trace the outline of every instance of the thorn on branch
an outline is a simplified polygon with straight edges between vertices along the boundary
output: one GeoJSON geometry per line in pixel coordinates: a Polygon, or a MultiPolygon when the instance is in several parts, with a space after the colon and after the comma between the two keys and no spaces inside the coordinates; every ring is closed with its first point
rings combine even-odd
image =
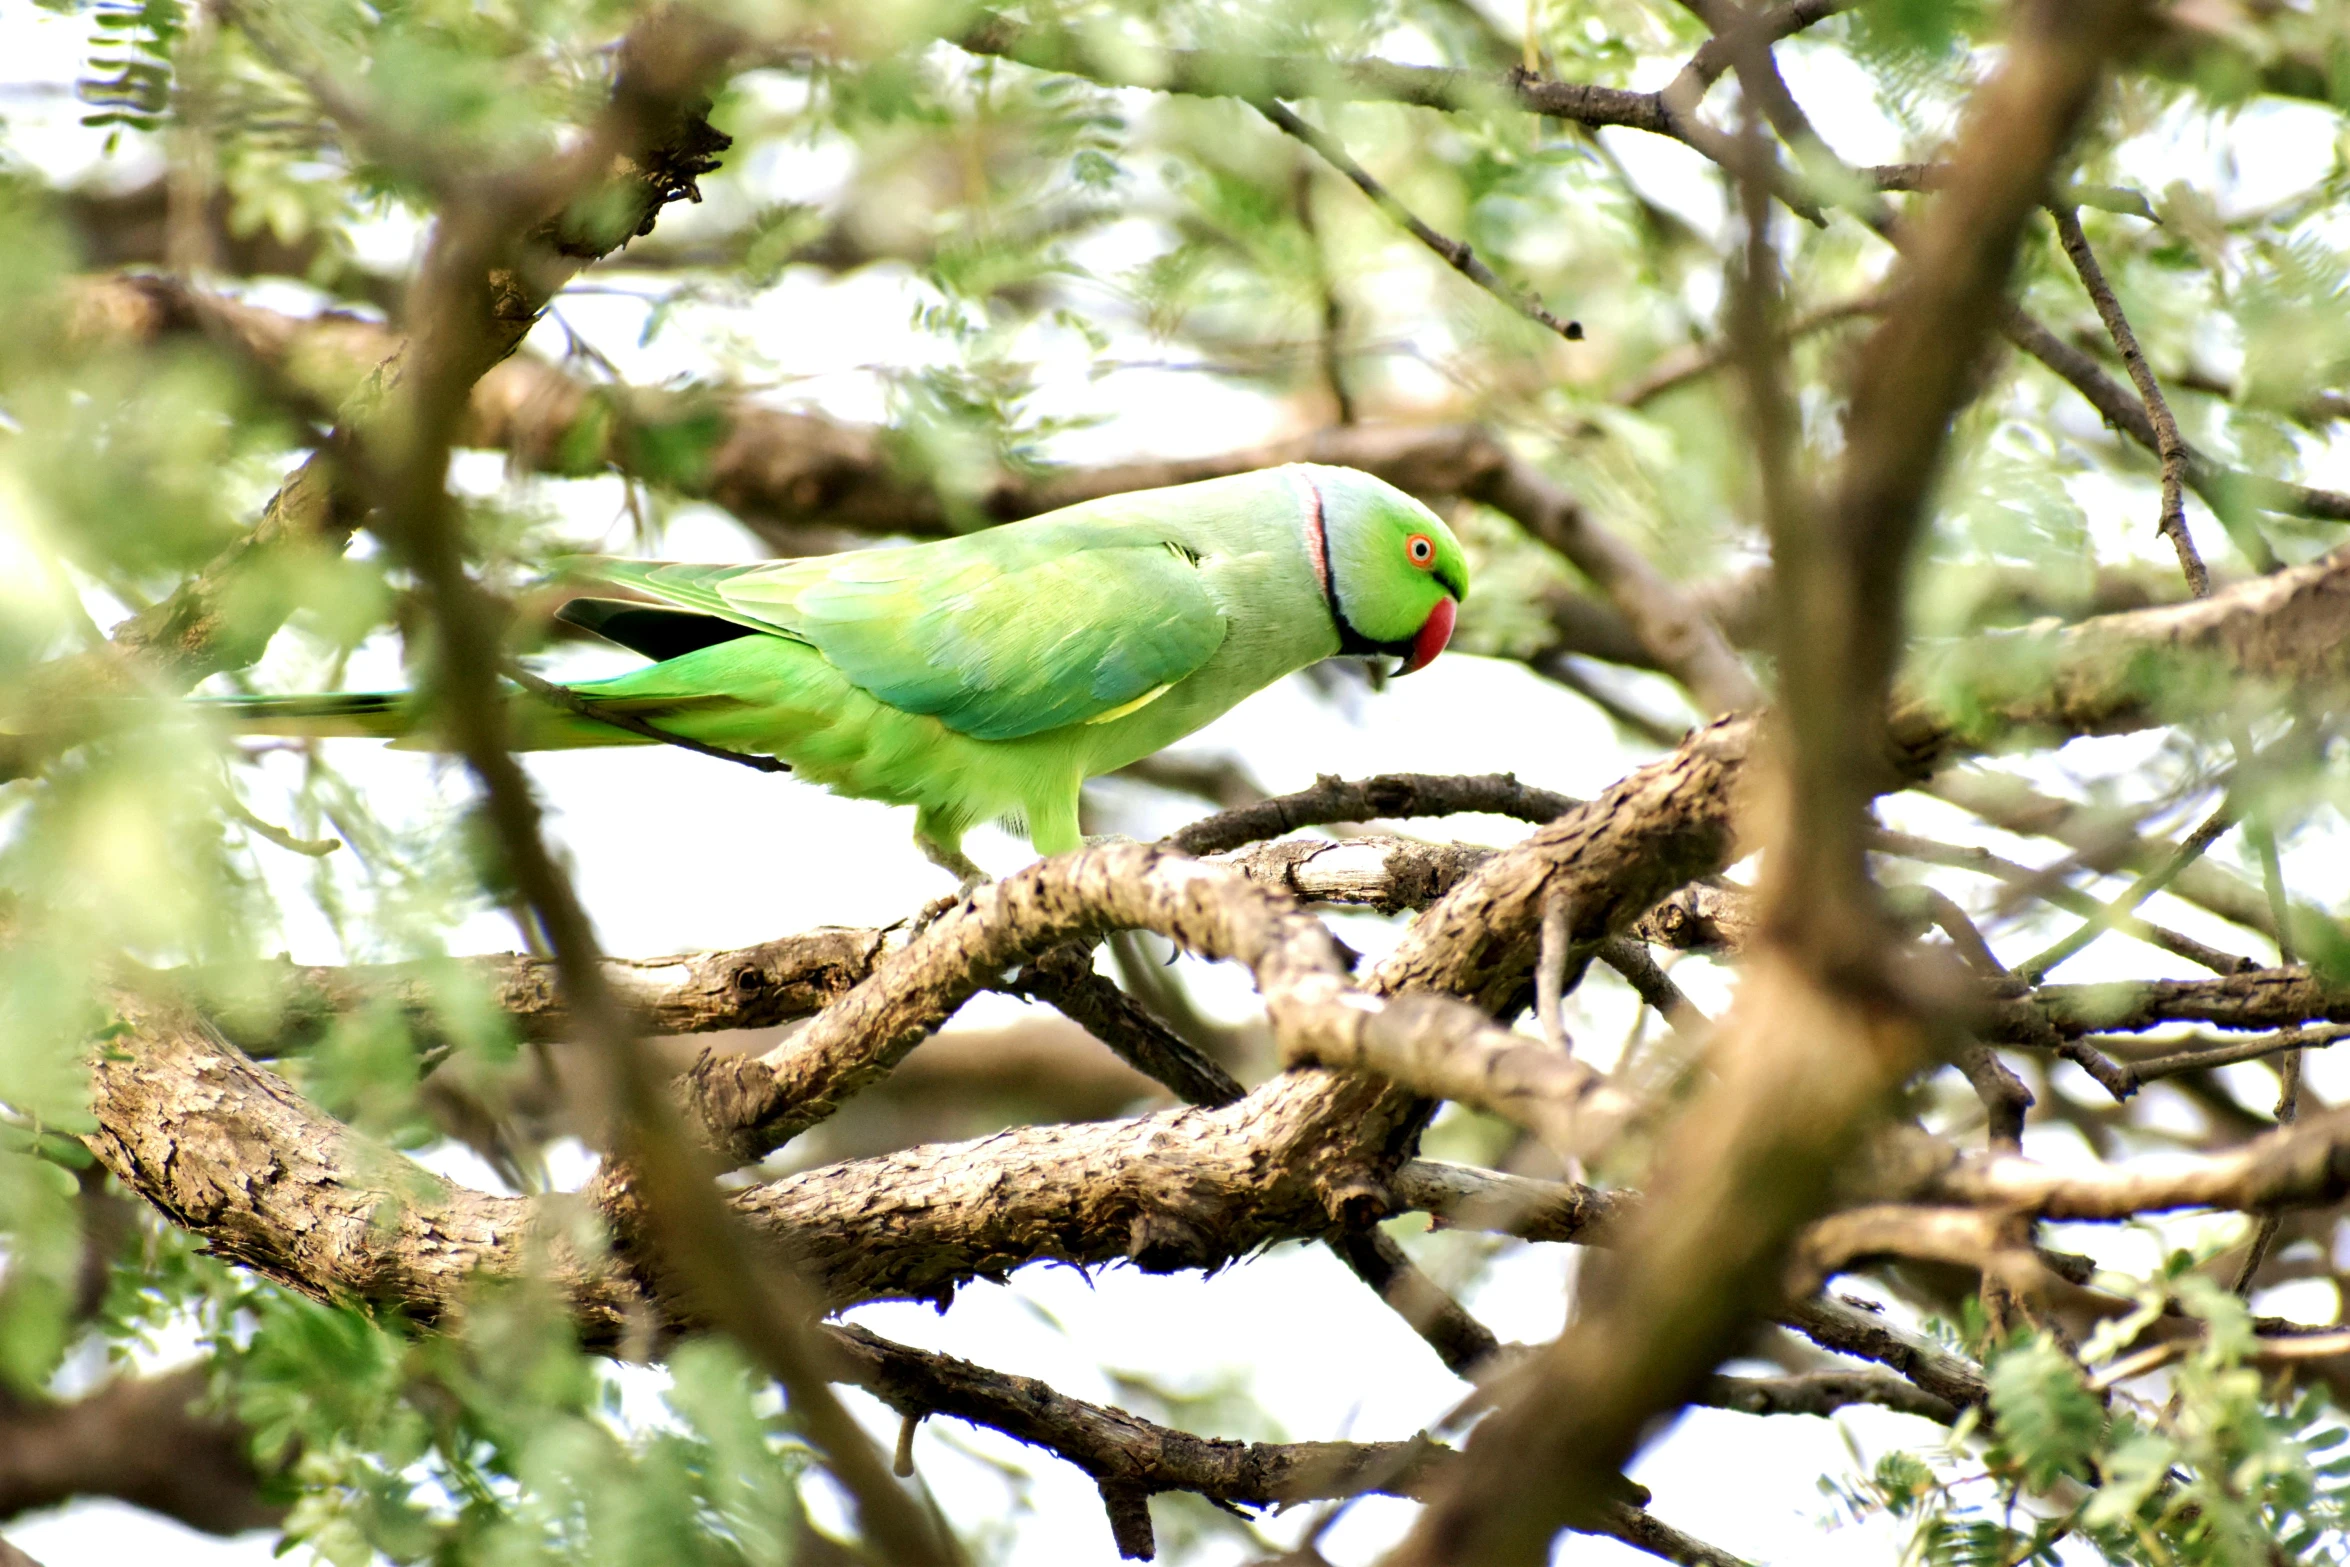
{"type": "Polygon", "coordinates": [[[2262,1058],[2282,1052],[2295,1052],[2328,1046],[2350,1036],[2350,1028],[2336,1025],[2307,1029],[2294,1027],[2247,1041],[2223,1042],[2205,1035],[2193,1047],[2130,1063],[2142,1083],[2188,1071],[2198,1071],[2262,1058]]]}

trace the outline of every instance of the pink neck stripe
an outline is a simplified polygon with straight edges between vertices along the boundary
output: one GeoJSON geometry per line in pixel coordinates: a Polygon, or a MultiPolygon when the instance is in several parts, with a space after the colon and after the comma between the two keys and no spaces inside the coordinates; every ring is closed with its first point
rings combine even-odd
{"type": "Polygon", "coordinates": [[[1339,613],[1328,549],[1327,528],[1322,497],[1318,487],[1301,472],[1293,475],[1304,494],[1305,508],[1303,533],[1310,561],[1336,625],[1343,632],[1346,626],[1339,613]]]}

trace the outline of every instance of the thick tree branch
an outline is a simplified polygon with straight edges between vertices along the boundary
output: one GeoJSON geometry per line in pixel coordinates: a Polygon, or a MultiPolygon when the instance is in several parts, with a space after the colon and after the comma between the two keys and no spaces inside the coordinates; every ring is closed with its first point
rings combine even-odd
{"type": "MultiPolygon", "coordinates": [[[[340,966],[272,965],[221,972],[173,972],[145,976],[146,985],[190,996],[205,1005],[227,1036],[260,1060],[305,1050],[332,1020],[367,1006],[394,1007],[426,1050],[442,1049],[448,1020],[493,1010],[526,1042],[570,1040],[576,1031],[549,959],[519,953],[403,964],[340,966]]],[[[906,945],[910,932],[903,925],[881,928],[828,927],[743,948],[640,959],[604,958],[607,981],[652,1034],[667,1036],[767,1028],[813,1016],[869,977],[880,959],[906,945]]],[[[1479,846],[1372,837],[1345,840],[1291,839],[1259,845],[1220,861],[1261,888],[1306,902],[1359,903],[1387,912],[1421,908],[1441,897],[1495,851],[1479,846]]],[[[1721,922],[1742,917],[1725,896],[1697,888],[1636,928],[1644,937],[1675,948],[1718,945],[1721,922]]],[[[997,987],[1086,1007],[1086,998],[1052,986],[1053,976],[1024,971],[997,987]]]]}
{"type": "Polygon", "coordinates": [[[277,1523],[285,1509],[262,1499],[262,1479],[250,1457],[246,1432],[232,1419],[206,1411],[211,1379],[209,1369],[199,1366],[151,1377],[120,1376],[78,1399],[61,1403],[0,1394],[0,1519],[82,1497],[109,1497],[161,1514],[209,1534],[228,1535],[277,1523]]]}
{"type": "Polygon", "coordinates": [[[1109,844],[1046,861],[977,890],[968,903],[943,915],[792,1039],[757,1060],[705,1056],[684,1079],[686,1098],[712,1146],[737,1163],[753,1159],[831,1113],[849,1094],[883,1074],[993,977],[1063,943],[1125,929],[1149,929],[1207,957],[1236,959],[1253,971],[1287,1059],[1376,1071],[1431,1095],[1482,1104],[1562,1143],[1573,1140],[1578,1108],[1608,1113],[1622,1108],[1585,1068],[1557,1060],[1459,1004],[1430,997],[1382,1004],[1347,984],[1348,965],[1323,926],[1232,872],[1140,844],[1109,844]]]}
{"type": "Polygon", "coordinates": [[[2081,1170],[2057,1170],[2015,1157],[1961,1162],[1934,1179],[1921,1197],[2060,1219],[2119,1220],[2139,1214],[2187,1208],[2260,1209],[2294,1206],[2329,1206],[2350,1195],[2350,1111],[2337,1110],[2309,1117],[2226,1152],[2154,1169],[2104,1166],[2081,1170]]]}
{"type": "MultiPolygon", "coordinates": [[[[1969,104],[1951,187],[1910,241],[1890,287],[1902,306],[1881,322],[1858,363],[1842,468],[1828,505],[1774,510],[1786,773],[1777,781],[1762,960],[1748,971],[1720,1059],[1723,1068],[1664,1144],[1656,1187],[1624,1233],[1637,1264],[1589,1270],[1572,1327],[1547,1348],[1466,1446],[1471,1459],[1386,1560],[1395,1567],[1429,1567],[1469,1560],[1505,1567],[1545,1559],[1552,1534],[1590,1511],[1657,1411],[1687,1398],[1780,1284],[1783,1248],[1830,1194],[1832,1176],[1865,1123],[1925,1052],[1919,999],[1894,980],[1865,865],[1866,808],[1887,747],[1884,714],[1900,634],[1901,581],[1947,433],[2006,283],[2020,229],[2087,110],[2128,12],[2123,5],[2042,4],[2019,10],[2002,66],[1969,104]]],[[[1500,856],[1419,923],[1426,926],[1503,861],[1500,856]]],[[[1750,220],[1758,250],[1768,206],[1750,220]]],[[[1751,249],[1745,283],[1764,281],[1751,249]]]]}

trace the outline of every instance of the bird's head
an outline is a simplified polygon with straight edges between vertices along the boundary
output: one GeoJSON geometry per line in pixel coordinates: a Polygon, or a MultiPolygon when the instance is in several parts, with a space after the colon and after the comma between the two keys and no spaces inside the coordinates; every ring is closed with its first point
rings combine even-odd
{"type": "Polygon", "coordinates": [[[1308,518],[1308,545],[1340,638],[1342,654],[1390,654],[1404,661],[1398,673],[1408,674],[1428,665],[1447,644],[1468,585],[1467,563],[1460,544],[1445,523],[1423,503],[1379,479],[1353,469],[1300,464],[1296,471],[1310,490],[1317,514],[1308,518]]]}

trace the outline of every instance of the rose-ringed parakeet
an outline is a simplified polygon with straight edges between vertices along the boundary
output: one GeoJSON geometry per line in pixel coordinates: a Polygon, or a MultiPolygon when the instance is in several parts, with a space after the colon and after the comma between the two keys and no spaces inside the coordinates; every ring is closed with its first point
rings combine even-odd
{"type": "MultiPolygon", "coordinates": [[[[981,878],[959,845],[975,822],[1017,816],[1041,854],[1077,848],[1080,784],[1162,749],[1281,677],[1332,655],[1395,656],[1409,673],[1444,648],[1468,585],[1465,558],[1451,531],[1423,503],[1351,468],[1295,465],[1103,499],[948,540],[749,565],[698,565],[601,558],[579,564],[580,574],[631,596],[572,600],[561,617],[658,661],[636,671],[569,687],[589,704],[713,747],[780,758],[803,777],[845,795],[917,807],[917,843],[968,885],[981,878]]],[[[429,745],[406,692],[245,699],[215,704],[249,732],[376,735],[429,745]]],[[[518,691],[511,729],[518,750],[652,742],[518,691]]]]}

